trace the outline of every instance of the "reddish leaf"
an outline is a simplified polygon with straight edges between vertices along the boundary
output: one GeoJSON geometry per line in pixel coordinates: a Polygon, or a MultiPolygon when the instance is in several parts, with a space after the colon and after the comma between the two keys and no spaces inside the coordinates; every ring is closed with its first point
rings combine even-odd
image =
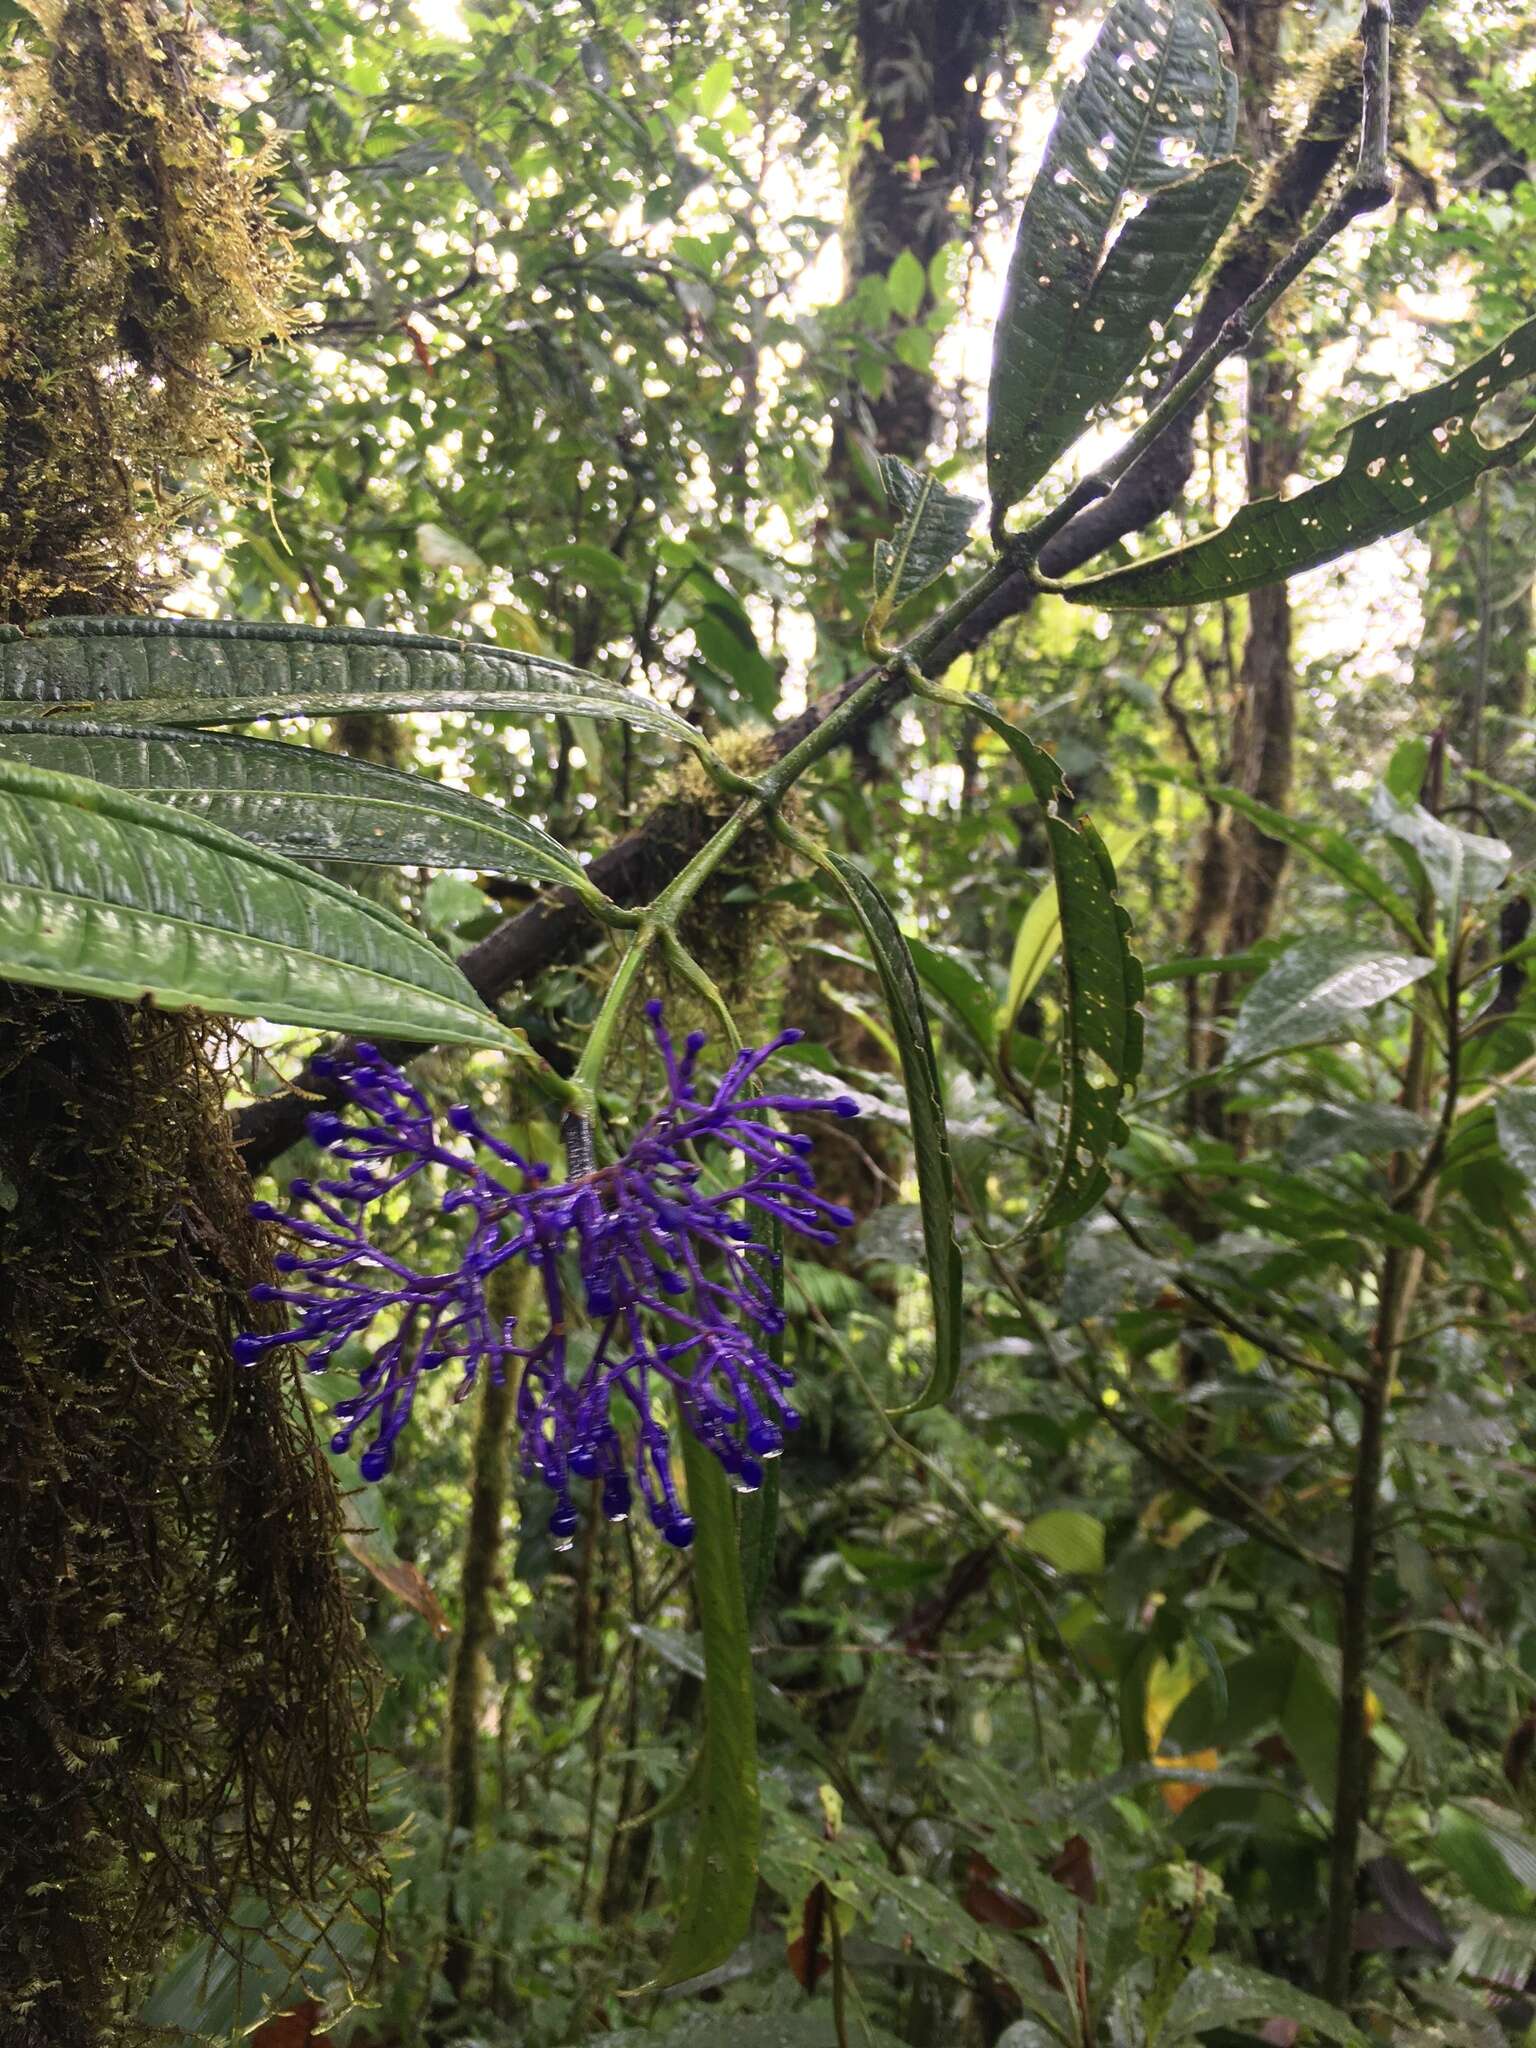
{"type": "Polygon", "coordinates": [[[1057,1856],[1047,1868],[1047,1874],[1084,1903],[1093,1904],[1096,1899],[1096,1887],[1090,1846],[1083,1836],[1072,1836],[1065,1844],[1057,1856]]]}
{"type": "Polygon", "coordinates": [[[787,1954],[788,1965],[801,1989],[810,1992],[830,1965],[830,1958],[823,1953],[823,1940],[830,1901],[825,1886],[818,1881],[807,1896],[803,1911],[801,1933],[788,1943],[787,1954]]]}
{"type": "Polygon", "coordinates": [[[1041,1925],[1041,1915],[993,1883],[999,1873],[985,1856],[973,1851],[968,1855],[966,1872],[967,1882],[962,1901],[965,1911],[980,1924],[998,1926],[1011,1931],[1020,1931],[1041,1925]]]}
{"type": "Polygon", "coordinates": [[[424,1619],[435,1636],[442,1640],[453,1632],[433,1590],[417,1566],[398,1556],[374,1490],[360,1489],[345,1496],[343,1503],[343,1539],[348,1550],[382,1585],[424,1619]]]}

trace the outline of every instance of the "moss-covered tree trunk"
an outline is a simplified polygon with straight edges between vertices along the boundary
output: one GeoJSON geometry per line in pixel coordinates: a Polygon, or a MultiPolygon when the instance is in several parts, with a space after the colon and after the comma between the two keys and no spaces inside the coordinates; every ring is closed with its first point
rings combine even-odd
{"type": "MultiPolygon", "coordinates": [[[[212,1048],[201,1020],[0,984],[0,2043],[5,2048],[89,2048],[129,2040],[144,1976],[176,1933],[217,1930],[235,1892],[305,1899],[366,1856],[360,1643],[336,1568],[337,1496],[289,1378],[234,1367],[230,1340],[250,1315],[246,1290],[270,1268],[229,1138],[212,1048]]],[[[220,344],[254,346],[280,329],[282,272],[259,208],[258,166],[228,159],[206,89],[202,50],[188,15],[147,0],[70,0],[40,13],[44,45],[19,84],[0,238],[0,619],[142,609],[188,506],[232,468],[240,439],[210,353],[220,344]]]]}

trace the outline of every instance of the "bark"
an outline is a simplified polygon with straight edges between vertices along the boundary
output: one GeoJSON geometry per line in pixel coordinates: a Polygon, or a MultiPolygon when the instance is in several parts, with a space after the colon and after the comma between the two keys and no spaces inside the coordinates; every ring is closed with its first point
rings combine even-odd
{"type": "MultiPolygon", "coordinates": [[[[486,1689],[487,1657],[495,1632],[493,1597],[499,1577],[506,1489],[507,1443],[515,1402],[515,1387],[511,1376],[499,1383],[488,1377],[483,1387],[474,1447],[470,1506],[463,1558],[460,1633],[450,1682],[447,1743],[449,1869],[474,1846],[482,1815],[481,1722],[486,1689]]],[[[450,1884],[443,1972],[458,2007],[463,2001],[475,1955],[474,1928],[461,1920],[450,1884]]]]}
{"type": "MultiPolygon", "coordinates": [[[[1251,592],[1227,756],[1220,778],[1273,809],[1284,811],[1290,802],[1294,762],[1295,690],[1288,588],[1282,581],[1251,592]]],[[[1208,816],[1196,862],[1194,902],[1184,950],[1192,957],[1239,954],[1257,943],[1269,930],[1286,865],[1287,847],[1240,816],[1218,809],[1208,816]]],[[[1279,351],[1250,366],[1247,477],[1250,497],[1275,494],[1295,461],[1295,373],[1279,351]]],[[[1220,1063],[1225,1042],[1218,1023],[1233,1009],[1241,986],[1238,977],[1224,973],[1212,986],[1208,1002],[1202,1005],[1199,981],[1189,983],[1190,1064],[1195,1069],[1220,1063]]],[[[1199,1120],[1215,1132],[1225,1121],[1219,1098],[1205,1095],[1194,1104],[1199,1120]]]]}
{"type": "MultiPolygon", "coordinates": [[[[871,133],[859,149],[849,180],[844,228],[845,305],[868,276],[884,277],[904,250],[913,253],[925,270],[945,245],[957,238],[982,195],[995,140],[982,112],[981,86],[997,58],[1013,10],[1008,0],[859,0],[856,34],[860,101],[871,133]]],[[[921,462],[937,428],[936,388],[930,372],[898,360],[888,366],[883,389],[872,397],[850,388],[836,430],[827,483],[833,516],[843,526],[872,506],[852,441],[859,437],[875,451],[921,462]]],[[[918,309],[918,319],[935,303],[930,287],[918,309]]]]}

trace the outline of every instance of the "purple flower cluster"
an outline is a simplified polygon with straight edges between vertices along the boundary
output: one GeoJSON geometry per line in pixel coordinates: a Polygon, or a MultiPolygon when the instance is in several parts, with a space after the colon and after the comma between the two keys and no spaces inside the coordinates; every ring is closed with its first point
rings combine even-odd
{"type": "Polygon", "coordinates": [[[337,1404],[332,1450],[345,1453],[360,1430],[372,1432],[359,1469],[371,1481],[387,1474],[422,1377],[452,1363],[462,1400],[484,1368],[498,1384],[518,1370],[517,1414],[523,1470],[552,1489],[551,1537],[566,1548],[577,1526],[571,1479],[594,1483],[608,1520],[626,1519],[636,1486],[652,1522],[669,1544],[687,1546],[694,1528],[677,1495],[664,1410],[668,1397],[741,1491],[753,1491],[799,1418],[789,1399],[793,1376],[770,1356],[769,1341],[784,1325],[773,1282],[772,1226],[828,1244],[853,1216],[816,1193],[808,1136],[779,1129],[771,1117],[822,1112],[856,1116],[854,1101],[760,1092],[759,1073],[774,1053],[802,1037],[794,1030],[738,1055],[711,1089],[697,1075],[702,1033],[675,1047],[655,1002],[647,1007],[667,1078],[668,1098],[619,1161],[558,1183],[493,1136],[466,1107],[451,1108],[445,1122],[468,1149],[440,1137],[429,1104],[403,1074],[365,1044],[352,1059],[316,1063],[317,1071],[341,1084],[362,1120],[324,1112],[309,1119],[311,1138],[348,1167],[345,1176],[290,1184],[318,1221],[254,1205],[300,1245],[276,1257],[282,1283],[252,1291],[297,1313],[291,1330],[236,1339],[236,1358],[250,1365],[281,1344],[298,1345],[310,1371],[324,1371],[344,1344],[382,1321],[388,1332],[359,1376],[358,1394],[337,1404]],[[466,1236],[458,1263],[446,1273],[424,1273],[385,1252],[367,1236],[369,1206],[430,1168],[447,1176],[441,1213],[461,1220],[466,1236]],[[544,1331],[533,1344],[518,1344],[515,1320],[493,1315],[486,1294],[493,1273],[520,1258],[536,1270],[545,1302],[544,1331]],[[745,1174],[736,1184],[711,1187],[703,1160],[709,1146],[741,1155],[745,1174]],[[573,1288],[586,1319],[582,1333],[571,1330],[566,1297],[573,1288]]]}

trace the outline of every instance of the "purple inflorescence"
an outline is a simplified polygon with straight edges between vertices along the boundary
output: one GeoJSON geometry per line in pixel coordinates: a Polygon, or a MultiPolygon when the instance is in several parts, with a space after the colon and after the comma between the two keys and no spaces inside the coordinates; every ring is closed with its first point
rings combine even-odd
{"type": "Polygon", "coordinates": [[[524,1472],[539,1475],[555,1496],[549,1527],[556,1545],[568,1546],[578,1522],[570,1481],[592,1482],[608,1520],[626,1518],[637,1486],[650,1520],[669,1544],[687,1546],[694,1530],[676,1489],[663,1406],[669,1392],[686,1424],[742,1491],[753,1491],[799,1418],[789,1399],[793,1376],[771,1357],[767,1342],[784,1326],[773,1281],[772,1225],[829,1244],[853,1216],[816,1193],[808,1137],[776,1128],[773,1115],[859,1112],[854,1101],[760,1092],[759,1074],[771,1056],[803,1035],[789,1029],[763,1047],[741,1051],[714,1085],[698,1080],[699,1033],[677,1049],[654,1002],[647,1009],[666,1073],[668,1098],[619,1161],[558,1184],[489,1133],[467,1107],[451,1108],[445,1122],[460,1145],[442,1139],[423,1095],[372,1047],[359,1044],[354,1059],[316,1062],[316,1071],[339,1082],[362,1120],[321,1112],[308,1123],[313,1140],[348,1166],[345,1177],[292,1184],[292,1192],[318,1213],[318,1222],[254,1205],[299,1244],[275,1260],[284,1281],[252,1292],[298,1313],[289,1331],[237,1338],[236,1358],[249,1365],[284,1343],[303,1349],[309,1371],[325,1370],[342,1346],[383,1319],[389,1332],[359,1376],[359,1394],[337,1404],[333,1451],[345,1452],[361,1429],[372,1432],[359,1469],[371,1481],[387,1474],[422,1376],[452,1364],[462,1400],[483,1368],[498,1383],[520,1367],[516,1412],[524,1472]],[[367,1236],[367,1208],[430,1167],[448,1178],[440,1210],[463,1221],[467,1239],[456,1266],[427,1275],[381,1250],[367,1236]],[[545,1300],[545,1333],[532,1345],[517,1344],[515,1322],[489,1310],[486,1286],[498,1268],[521,1258],[536,1270],[545,1300]],[[737,1184],[709,1191],[700,1155],[711,1145],[741,1154],[746,1172],[737,1184]],[[587,1325],[578,1337],[568,1321],[567,1284],[572,1281],[587,1325]]]}

